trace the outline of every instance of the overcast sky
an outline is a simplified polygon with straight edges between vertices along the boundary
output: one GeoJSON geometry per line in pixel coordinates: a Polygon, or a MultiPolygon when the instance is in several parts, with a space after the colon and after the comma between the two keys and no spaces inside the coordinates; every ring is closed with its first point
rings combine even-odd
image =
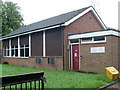
{"type": "Polygon", "coordinates": [[[18,6],[22,7],[21,8],[21,12],[23,16],[24,20],[24,24],[28,25],[29,24],[45,19],[61,14],[71,11],[79,9],[84,7],[91,6],[91,5],[94,6],[99,15],[102,19],[106,26],[117,29],[118,27],[118,1],[120,1],[120,0],[2,0],[5,1],[11,1],[15,3],[18,3],[18,6]]]}

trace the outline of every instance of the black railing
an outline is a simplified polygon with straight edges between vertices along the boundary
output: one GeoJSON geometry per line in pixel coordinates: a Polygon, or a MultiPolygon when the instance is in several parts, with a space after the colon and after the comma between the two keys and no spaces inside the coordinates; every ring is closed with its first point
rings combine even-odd
{"type": "Polygon", "coordinates": [[[2,84],[1,82],[0,86],[3,90],[7,89],[12,90],[12,89],[16,90],[19,89],[17,90],[22,89],[20,90],[24,89],[22,90],[26,89],[27,90],[27,89],[31,90],[35,89],[34,90],[38,89],[36,90],[44,90],[44,83],[45,79],[44,76],[44,72],[40,72],[38,73],[32,73],[28,74],[18,75],[12,76],[0,77],[0,81],[2,81],[2,84]]]}

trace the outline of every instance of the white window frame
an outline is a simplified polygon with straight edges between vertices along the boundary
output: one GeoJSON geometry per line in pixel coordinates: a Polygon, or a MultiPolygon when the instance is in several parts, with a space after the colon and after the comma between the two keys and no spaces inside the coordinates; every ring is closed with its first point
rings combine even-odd
{"type": "MultiPolygon", "coordinates": [[[[98,36],[101,37],[105,37],[105,40],[98,41],[94,41],[94,43],[102,43],[106,42],[106,36],[98,36]]],[[[94,38],[95,38],[95,37],[94,36],[94,38]]]]}
{"type": "MultiPolygon", "coordinates": [[[[94,41],[94,38],[96,37],[92,37],[92,41],[88,42],[86,42],[88,41],[84,42],[82,40],[83,39],[85,38],[81,38],[81,43],[81,44],[85,44],[96,43],[105,43],[106,41],[106,36],[97,36],[100,37],[105,37],[105,40],[98,41],[94,41]]],[[[89,38],[91,38],[90,36],[89,38]]]]}
{"type": "MultiPolygon", "coordinates": [[[[22,56],[20,55],[21,58],[26,58],[25,51],[25,49],[29,49],[29,44],[27,48],[25,44],[24,43],[24,47],[20,47],[20,50],[23,49],[24,51],[24,55],[22,56]]],[[[29,57],[29,53],[28,51],[28,56],[26,57],[29,57]]],[[[22,51],[20,51],[20,52],[21,52],[22,51]]]]}
{"type": "Polygon", "coordinates": [[[29,58],[31,55],[31,34],[29,34],[29,43],[27,47],[25,46],[27,45],[22,45],[25,47],[21,47],[24,49],[24,56],[22,56],[24,57],[20,56],[20,48],[21,50],[20,43],[20,37],[18,37],[18,45],[15,46],[18,46],[16,49],[14,45],[12,49],[11,40],[10,38],[9,41],[9,46],[5,47],[3,47],[3,57],[9,57],[14,58],[29,58]],[[25,50],[26,48],[29,49],[28,56],[26,57],[25,54],[25,50]],[[15,56],[16,53],[15,50],[18,49],[18,56],[15,56]],[[14,50],[14,55],[12,57],[12,50],[14,50]],[[9,51],[9,56],[8,54],[9,51]],[[5,54],[6,54],[6,55],[5,56],[5,54]]]}
{"type": "Polygon", "coordinates": [[[4,57],[9,57],[8,53],[10,49],[9,48],[7,45],[5,48],[4,46],[4,57]],[[5,54],[6,52],[6,56],[5,54]]]}
{"type": "Polygon", "coordinates": [[[11,46],[11,57],[17,57],[19,56],[15,56],[16,54],[15,50],[17,49],[18,50],[18,47],[16,48],[14,45],[13,48],[11,46]],[[12,56],[12,50],[14,50],[14,55],[12,56]]]}
{"type": "MultiPolygon", "coordinates": [[[[69,50],[69,69],[72,70],[73,70],[73,66],[72,53],[72,45],[80,44],[80,39],[79,38],[77,43],[71,43],[69,39],[69,47],[70,45],[69,50]],[[70,53],[70,51],[71,51],[71,52],[70,53]],[[71,63],[71,64],[70,65],[70,63],[71,63]]],[[[80,69],[80,59],[79,61],[79,71],[80,69]]],[[[79,50],[80,50],[80,45],[79,46],[79,50]]],[[[80,53],[79,56],[80,58],[80,53]]],[[[71,40],[72,40],[72,39],[71,38],[71,40]]],[[[79,52],[80,52],[81,51],[79,51],[79,52]]]]}
{"type": "Polygon", "coordinates": [[[94,38],[88,37],[91,38],[91,41],[82,42],[84,41],[82,40],[86,38],[82,38],[81,40],[81,44],[86,44],[93,43],[93,39],[94,38]]]}

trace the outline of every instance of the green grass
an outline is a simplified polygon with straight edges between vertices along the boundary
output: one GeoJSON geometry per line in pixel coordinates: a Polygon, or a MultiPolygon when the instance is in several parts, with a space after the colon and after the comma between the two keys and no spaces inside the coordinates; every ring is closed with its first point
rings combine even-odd
{"type": "Polygon", "coordinates": [[[39,72],[44,71],[47,82],[45,82],[45,88],[97,88],[107,84],[108,83],[113,81],[108,78],[103,74],[88,74],[76,72],[68,70],[63,71],[57,70],[40,69],[36,68],[31,68],[16,66],[0,64],[0,68],[2,65],[2,75],[0,76],[6,76],[15,75],[28,73],[39,72]]]}

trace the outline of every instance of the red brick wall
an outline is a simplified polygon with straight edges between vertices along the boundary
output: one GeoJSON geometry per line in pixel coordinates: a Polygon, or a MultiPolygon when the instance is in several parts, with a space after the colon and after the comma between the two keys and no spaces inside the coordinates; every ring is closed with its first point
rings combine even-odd
{"type": "Polygon", "coordinates": [[[120,38],[119,36],[118,45],[118,61],[119,73],[120,71],[120,38]]]}
{"type": "Polygon", "coordinates": [[[110,66],[114,66],[117,70],[118,68],[118,37],[112,36],[107,36],[107,41],[106,43],[96,44],[81,44],[80,46],[80,50],[82,58],[80,61],[81,62],[80,69],[81,71],[92,72],[101,73],[105,73],[105,68],[110,66]],[[105,53],[90,53],[90,48],[93,47],[105,47],[105,53]]]}
{"type": "Polygon", "coordinates": [[[120,63],[120,37],[115,36],[113,37],[112,35],[112,43],[113,41],[112,46],[112,58],[113,62],[112,62],[114,67],[118,69],[119,69],[120,72],[120,65],[119,67],[120,63]]]}
{"type": "Polygon", "coordinates": [[[80,33],[92,31],[103,30],[104,29],[100,24],[92,13],[93,12],[89,12],[87,13],[72,23],[65,27],[64,32],[64,63],[65,69],[68,69],[69,65],[69,63],[68,56],[69,58],[68,53],[67,47],[68,43],[68,33],[80,33]]]}
{"type": "Polygon", "coordinates": [[[41,64],[37,64],[36,61],[35,57],[30,57],[32,58],[3,58],[3,63],[6,62],[10,64],[11,65],[15,65],[27,67],[40,68],[54,69],[57,70],[63,70],[63,58],[61,57],[56,57],[54,63],[55,64],[48,64],[48,58],[42,58],[42,63],[41,64]]]}

